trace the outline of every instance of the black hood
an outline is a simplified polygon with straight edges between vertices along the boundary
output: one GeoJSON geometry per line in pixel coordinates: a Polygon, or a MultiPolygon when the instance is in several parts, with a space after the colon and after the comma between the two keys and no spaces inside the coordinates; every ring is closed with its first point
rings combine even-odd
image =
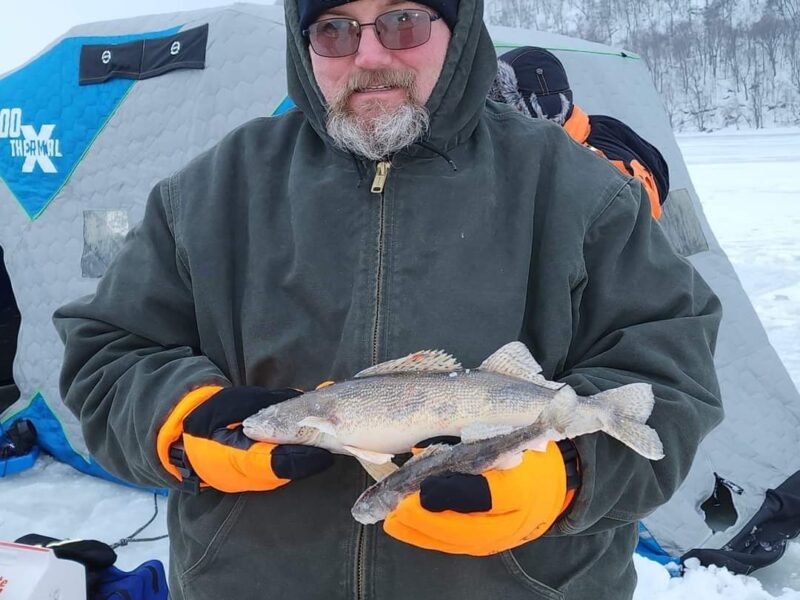
{"type": "MultiPolygon", "coordinates": [[[[430,113],[430,129],[425,142],[443,151],[456,145],[472,133],[484,109],[487,93],[494,77],[497,65],[493,45],[483,21],[483,0],[460,0],[457,18],[441,75],[426,105],[430,113]]],[[[321,137],[332,144],[325,127],[327,104],[314,78],[307,41],[301,34],[297,0],[284,0],[287,40],[287,80],[289,96],[304,114],[321,137]]]]}

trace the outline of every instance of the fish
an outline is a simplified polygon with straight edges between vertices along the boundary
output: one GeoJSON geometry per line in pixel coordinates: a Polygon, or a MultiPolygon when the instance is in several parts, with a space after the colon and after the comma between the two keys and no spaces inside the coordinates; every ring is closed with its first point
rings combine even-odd
{"type": "Polygon", "coordinates": [[[406,462],[402,467],[366,489],[355,502],[350,512],[357,522],[367,525],[374,524],[386,518],[405,497],[420,490],[423,481],[429,477],[450,473],[480,474],[491,468],[496,468],[498,457],[506,455],[516,455],[529,448],[532,440],[547,438],[548,427],[545,422],[538,420],[533,424],[519,428],[507,434],[485,439],[459,443],[454,445],[432,444],[406,462]]]}
{"type": "Polygon", "coordinates": [[[633,383],[585,397],[579,396],[568,384],[547,380],[542,374],[542,369],[523,342],[513,341],[501,347],[474,369],[464,368],[453,356],[442,350],[423,350],[367,368],[350,379],[328,385],[260,410],[243,421],[243,432],[251,439],[279,444],[304,444],[320,447],[335,453],[354,456],[378,482],[399,469],[392,460],[395,455],[408,453],[421,441],[440,436],[457,436],[464,443],[495,438],[535,424],[543,429],[535,436],[526,438],[526,448],[519,447],[515,455],[505,452],[492,459],[497,468],[509,468],[520,461],[522,449],[544,449],[548,441],[603,431],[648,459],[657,460],[663,457],[663,446],[656,431],[645,424],[655,406],[652,385],[645,383],[633,383]]]}

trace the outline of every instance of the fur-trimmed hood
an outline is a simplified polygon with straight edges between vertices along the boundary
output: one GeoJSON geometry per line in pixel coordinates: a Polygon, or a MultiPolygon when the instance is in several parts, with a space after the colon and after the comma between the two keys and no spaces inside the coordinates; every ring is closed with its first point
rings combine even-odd
{"type": "Polygon", "coordinates": [[[496,76],[490,89],[488,97],[492,100],[512,106],[519,112],[527,116],[547,119],[563,125],[570,116],[573,108],[572,93],[568,86],[566,75],[559,61],[550,53],[545,50],[536,48],[520,48],[499,58],[496,76]],[[556,90],[548,86],[548,78],[559,82],[556,90]],[[520,82],[518,70],[522,70],[524,75],[531,80],[520,82]],[[536,67],[536,76],[530,76],[531,67],[536,67]],[[541,56],[545,56],[548,60],[539,63],[541,56]]]}

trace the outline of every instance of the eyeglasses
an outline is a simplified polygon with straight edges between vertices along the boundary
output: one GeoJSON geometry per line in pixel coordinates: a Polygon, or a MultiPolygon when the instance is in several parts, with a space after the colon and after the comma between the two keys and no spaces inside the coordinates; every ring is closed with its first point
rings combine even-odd
{"type": "Polygon", "coordinates": [[[442,18],[421,10],[411,10],[406,9],[391,11],[381,14],[371,23],[360,23],[354,19],[344,18],[333,18],[316,21],[301,33],[308,38],[315,53],[324,57],[345,57],[356,53],[359,47],[363,27],[374,26],[377,38],[384,47],[390,50],[410,49],[422,45],[430,39],[431,29],[431,22],[442,18]]]}

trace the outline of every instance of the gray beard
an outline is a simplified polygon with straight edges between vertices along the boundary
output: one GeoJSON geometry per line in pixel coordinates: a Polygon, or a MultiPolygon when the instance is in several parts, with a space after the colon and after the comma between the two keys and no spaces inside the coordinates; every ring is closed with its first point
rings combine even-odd
{"type": "Polygon", "coordinates": [[[427,133],[429,125],[429,113],[425,107],[411,102],[406,102],[392,111],[382,112],[376,116],[367,118],[359,118],[348,110],[333,110],[329,113],[327,121],[327,131],[338,147],[371,160],[381,160],[414,143],[427,133]]]}

